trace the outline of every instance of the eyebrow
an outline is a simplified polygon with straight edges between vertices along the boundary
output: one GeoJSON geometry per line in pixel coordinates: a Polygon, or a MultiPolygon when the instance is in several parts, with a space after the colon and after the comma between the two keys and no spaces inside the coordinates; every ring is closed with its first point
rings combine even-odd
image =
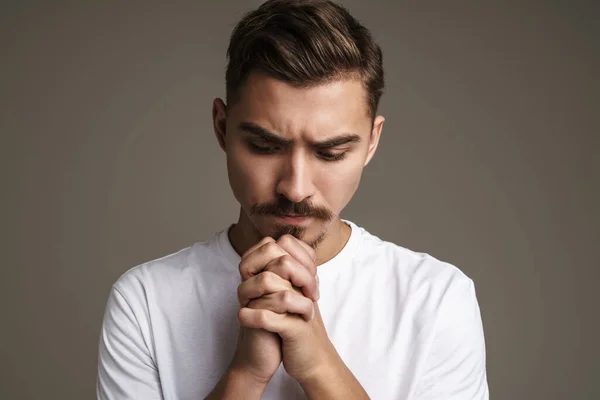
{"type": "MultiPolygon", "coordinates": [[[[239,125],[239,129],[253,135],[281,146],[288,146],[293,143],[293,140],[285,139],[278,135],[254,123],[244,122],[239,125]]],[[[318,149],[323,149],[338,146],[349,143],[357,143],[361,141],[361,139],[359,135],[351,133],[346,133],[321,141],[312,142],[311,146],[318,149]]]]}

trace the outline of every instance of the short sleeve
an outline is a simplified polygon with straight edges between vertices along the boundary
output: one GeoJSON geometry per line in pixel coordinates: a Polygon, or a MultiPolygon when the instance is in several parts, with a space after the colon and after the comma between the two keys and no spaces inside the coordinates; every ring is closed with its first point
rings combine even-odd
{"type": "Polygon", "coordinates": [[[149,352],[133,310],[120,292],[113,287],[108,300],[103,321],[99,346],[97,388],[97,398],[103,400],[110,400],[143,399],[147,400],[162,399],[160,384],[157,368],[149,352]]]}
{"type": "Polygon", "coordinates": [[[486,371],[486,359],[484,335],[479,306],[472,280],[463,276],[456,282],[450,285],[441,303],[430,350],[426,356],[425,367],[414,396],[415,400],[451,399],[470,400],[489,400],[489,392],[486,371]]]}

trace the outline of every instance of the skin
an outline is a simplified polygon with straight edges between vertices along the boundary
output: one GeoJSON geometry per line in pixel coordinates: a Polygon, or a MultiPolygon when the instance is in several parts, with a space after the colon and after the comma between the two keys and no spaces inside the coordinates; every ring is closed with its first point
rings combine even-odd
{"type": "Polygon", "coordinates": [[[235,398],[239,396],[259,398],[282,361],[288,374],[300,382],[308,398],[361,398],[367,395],[346,367],[328,338],[318,307],[318,294],[317,266],[333,258],[345,246],[351,230],[338,216],[357,190],[363,170],[372,158],[377,148],[384,120],[382,116],[371,117],[367,104],[365,89],[361,81],[351,77],[309,87],[297,87],[258,72],[251,72],[241,90],[237,101],[228,108],[220,98],[213,102],[214,131],[221,148],[226,154],[229,179],[234,195],[240,205],[239,221],[228,232],[234,249],[243,256],[240,265],[241,284],[238,289],[240,332],[236,353],[229,368],[209,398],[235,398]],[[283,214],[311,216],[300,223],[291,223],[278,217],[283,214]]]}

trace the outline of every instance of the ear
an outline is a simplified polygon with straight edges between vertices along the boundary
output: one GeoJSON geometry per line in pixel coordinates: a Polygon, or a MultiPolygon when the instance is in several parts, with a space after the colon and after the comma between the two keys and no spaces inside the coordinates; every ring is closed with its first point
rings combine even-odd
{"type": "Polygon", "coordinates": [[[385,119],[383,116],[379,115],[374,120],[373,126],[370,137],[369,142],[369,147],[367,156],[365,162],[364,167],[368,164],[374,155],[378,145],[382,130],[385,119]]]}
{"type": "Polygon", "coordinates": [[[213,122],[213,127],[215,135],[222,150],[226,152],[226,129],[227,107],[221,98],[216,98],[213,102],[212,114],[213,122]]]}

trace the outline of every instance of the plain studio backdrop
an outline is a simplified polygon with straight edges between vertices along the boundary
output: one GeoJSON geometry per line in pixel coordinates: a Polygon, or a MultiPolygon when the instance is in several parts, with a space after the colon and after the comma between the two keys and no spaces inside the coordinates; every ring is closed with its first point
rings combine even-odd
{"type": "MultiPolygon", "coordinates": [[[[360,190],[342,214],[382,238],[456,264],[475,281],[486,334],[490,391],[493,399],[599,399],[599,264],[596,252],[600,241],[599,150],[599,12],[595,2],[563,2],[563,6],[525,2],[418,2],[353,0],[342,3],[371,30],[383,48],[387,87],[379,110],[387,117],[379,150],[364,173],[360,190]]],[[[97,346],[103,312],[111,284],[128,268],[203,240],[236,220],[238,207],[228,184],[225,160],[211,129],[211,101],[224,93],[225,52],[231,30],[244,13],[261,2],[235,1],[173,3],[143,2],[3,2],[0,8],[0,116],[2,179],[1,366],[0,399],[90,399],[95,397],[97,346]]]]}

